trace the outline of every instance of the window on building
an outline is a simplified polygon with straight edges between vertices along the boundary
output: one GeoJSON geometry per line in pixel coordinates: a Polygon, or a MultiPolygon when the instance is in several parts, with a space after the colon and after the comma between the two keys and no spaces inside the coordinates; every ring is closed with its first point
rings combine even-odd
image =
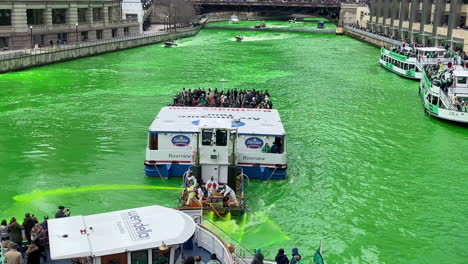
{"type": "Polygon", "coordinates": [[[0,9],[0,26],[11,26],[11,9],[0,9]]]}
{"type": "Polygon", "coordinates": [[[8,50],[9,48],[9,38],[7,37],[0,37],[0,50],[8,50]]]}
{"type": "Polygon", "coordinates": [[[93,8],[93,21],[103,21],[103,9],[101,8],[93,8]]]}
{"type": "Polygon", "coordinates": [[[124,30],[124,35],[126,36],[130,35],[129,27],[125,27],[124,30]]]}
{"type": "Polygon", "coordinates": [[[44,23],[44,9],[27,9],[27,24],[30,25],[43,25],[44,23]]]}
{"type": "Polygon", "coordinates": [[[169,264],[170,256],[170,250],[160,251],[159,248],[156,248],[152,250],[152,264],[169,264]]]}
{"type": "Polygon", "coordinates": [[[116,16],[115,11],[116,9],[113,7],[108,7],[108,13],[109,21],[111,21],[116,20],[116,16]]]}
{"type": "Polygon", "coordinates": [[[114,38],[118,36],[118,29],[112,29],[112,38],[114,38]]]}
{"type": "Polygon", "coordinates": [[[87,41],[88,39],[88,32],[84,31],[85,32],[81,32],[81,41],[87,41]]]}
{"type": "Polygon", "coordinates": [[[148,251],[146,250],[141,250],[143,251],[139,251],[131,252],[131,264],[148,264],[148,251]]]}
{"type": "Polygon", "coordinates": [[[126,19],[129,20],[136,20],[138,19],[138,15],[136,14],[126,14],[126,19]]]}
{"type": "Polygon", "coordinates": [[[227,144],[227,130],[221,129],[217,129],[216,132],[216,146],[226,146],[227,144]]]}
{"type": "Polygon", "coordinates": [[[87,8],[78,8],[78,23],[86,23],[87,21],[87,17],[86,12],[87,14],[87,8]]]}
{"type": "Polygon", "coordinates": [[[52,9],[52,23],[55,24],[66,24],[67,22],[67,16],[66,18],[67,9],[52,9]]]}
{"type": "Polygon", "coordinates": [[[96,30],[96,38],[97,40],[101,40],[103,37],[103,30],[96,30]]]}
{"type": "Polygon", "coordinates": [[[57,39],[63,41],[61,42],[65,44],[68,40],[68,34],[66,33],[58,33],[57,35],[57,39]]]}

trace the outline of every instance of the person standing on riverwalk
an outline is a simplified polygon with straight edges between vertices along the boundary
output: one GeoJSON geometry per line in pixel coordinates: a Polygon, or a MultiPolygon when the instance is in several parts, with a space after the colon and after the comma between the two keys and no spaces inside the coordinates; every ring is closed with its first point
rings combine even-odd
{"type": "Polygon", "coordinates": [[[284,249],[280,248],[275,258],[276,263],[279,264],[289,264],[289,260],[284,251],[284,249]]]}
{"type": "Polygon", "coordinates": [[[254,257],[251,262],[251,264],[264,264],[264,256],[261,252],[261,250],[262,249],[258,248],[256,250],[255,248],[255,253],[254,257]]]}
{"type": "Polygon", "coordinates": [[[22,255],[19,251],[18,253],[18,244],[14,243],[11,246],[11,247],[5,255],[4,258],[4,263],[9,264],[24,264],[24,260],[22,255]]]}
{"type": "Polygon", "coordinates": [[[37,218],[35,221],[35,218],[31,217],[30,213],[25,213],[25,217],[23,223],[24,228],[25,232],[26,238],[30,244],[31,240],[31,231],[33,227],[34,227],[37,222],[37,218]]]}
{"type": "Polygon", "coordinates": [[[22,245],[23,238],[22,233],[22,229],[23,231],[24,227],[18,223],[15,217],[12,217],[8,226],[10,231],[10,240],[18,245],[22,245]]]}
{"type": "Polygon", "coordinates": [[[2,220],[0,227],[0,240],[2,241],[9,240],[10,238],[10,234],[8,226],[6,220],[2,220]]]}
{"type": "Polygon", "coordinates": [[[301,256],[298,251],[298,248],[293,248],[292,251],[292,258],[290,264],[295,264],[296,262],[295,256],[299,256],[301,259],[301,256]]]}

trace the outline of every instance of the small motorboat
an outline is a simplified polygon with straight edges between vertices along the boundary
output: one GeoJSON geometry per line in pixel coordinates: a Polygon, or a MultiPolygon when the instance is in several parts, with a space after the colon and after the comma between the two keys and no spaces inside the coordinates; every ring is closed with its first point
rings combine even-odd
{"type": "Polygon", "coordinates": [[[238,35],[235,37],[236,41],[242,41],[243,40],[243,36],[239,35],[238,35]]]}
{"type": "Polygon", "coordinates": [[[324,22],[325,21],[319,21],[317,25],[317,28],[324,28],[325,27],[324,22]]]}
{"type": "Polygon", "coordinates": [[[266,26],[267,25],[263,22],[261,23],[260,23],[256,25],[255,24],[255,28],[265,28],[266,26]]]}
{"type": "Polygon", "coordinates": [[[291,20],[290,18],[288,22],[291,23],[296,23],[296,18],[291,18],[291,20]]]}
{"type": "Polygon", "coordinates": [[[165,47],[176,47],[179,45],[174,42],[175,41],[170,40],[165,42],[165,47]]]}
{"type": "Polygon", "coordinates": [[[232,15],[230,19],[230,23],[233,24],[238,24],[239,22],[239,20],[237,16],[236,15],[232,15]]]}

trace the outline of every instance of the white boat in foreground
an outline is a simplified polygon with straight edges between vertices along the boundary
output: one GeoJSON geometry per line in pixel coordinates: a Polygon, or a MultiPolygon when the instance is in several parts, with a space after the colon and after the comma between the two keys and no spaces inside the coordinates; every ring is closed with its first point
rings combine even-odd
{"type": "Polygon", "coordinates": [[[50,255],[52,260],[74,260],[74,263],[105,264],[156,263],[167,264],[176,264],[183,263],[184,257],[191,256],[201,256],[204,262],[209,261],[209,256],[214,252],[221,264],[233,264],[235,259],[240,259],[240,256],[213,232],[203,226],[203,216],[201,210],[193,210],[185,212],[160,206],[150,206],[86,216],[75,216],[49,220],[50,255]]]}

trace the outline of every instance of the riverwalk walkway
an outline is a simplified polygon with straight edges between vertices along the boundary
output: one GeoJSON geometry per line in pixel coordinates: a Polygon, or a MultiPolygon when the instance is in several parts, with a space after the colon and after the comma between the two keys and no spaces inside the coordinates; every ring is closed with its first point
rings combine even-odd
{"type": "Polygon", "coordinates": [[[387,46],[402,46],[403,42],[394,39],[379,35],[363,30],[359,29],[349,26],[344,26],[345,32],[345,34],[356,39],[366,42],[370,44],[378,47],[387,46]]]}
{"type": "Polygon", "coordinates": [[[175,31],[174,30],[161,32],[161,31],[146,32],[138,35],[118,37],[113,39],[88,42],[83,42],[73,45],[57,45],[46,47],[40,47],[28,49],[11,51],[6,51],[0,52],[0,73],[25,69],[38,66],[90,56],[147,45],[163,42],[172,39],[176,39],[188,37],[196,35],[202,27],[197,25],[197,27],[179,28],[175,31]]]}

